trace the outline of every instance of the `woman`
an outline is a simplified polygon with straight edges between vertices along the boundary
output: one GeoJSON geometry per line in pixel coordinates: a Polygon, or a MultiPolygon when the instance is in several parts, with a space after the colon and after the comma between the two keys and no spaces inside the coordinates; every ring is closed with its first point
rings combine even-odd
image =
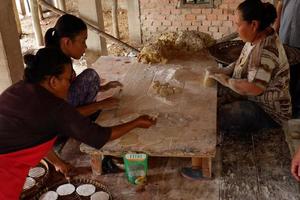
{"type": "MultiPolygon", "coordinates": [[[[246,0],[237,7],[236,18],[237,31],[241,39],[246,43],[237,61],[224,68],[209,68],[210,77],[219,82],[223,87],[220,88],[221,103],[218,108],[220,130],[225,131],[245,133],[251,131],[256,131],[265,128],[274,128],[278,127],[288,120],[291,116],[291,102],[289,92],[289,66],[285,52],[278,36],[271,26],[276,18],[276,10],[272,4],[268,3],[264,3],[259,0],[246,0]]],[[[194,179],[202,179],[201,169],[195,168],[183,168],[182,173],[185,176],[194,179]]]]}
{"type": "Polygon", "coordinates": [[[27,55],[24,57],[26,65],[24,80],[13,85],[1,94],[0,99],[0,199],[7,199],[14,200],[19,198],[26,177],[30,168],[36,165],[51,149],[58,135],[62,135],[74,138],[95,148],[101,148],[106,142],[120,137],[134,128],[147,128],[156,123],[147,116],[142,116],[130,122],[120,125],[112,127],[101,127],[82,115],[72,106],[66,102],[67,97],[72,77],[72,66],[71,59],[56,49],[52,48],[43,48],[38,51],[36,55],[27,55]]]}
{"type": "MultiPolygon", "coordinates": [[[[69,89],[67,101],[72,105],[84,116],[89,117],[93,120],[95,120],[102,109],[113,109],[118,106],[119,100],[115,98],[109,98],[102,101],[96,102],[96,96],[98,92],[105,91],[118,86],[122,86],[122,84],[117,81],[112,81],[104,85],[100,86],[100,76],[91,68],[85,70],[77,76],[76,75],[74,69],[73,71],[71,84],[69,89]]],[[[67,56],[74,59],[80,59],[83,55],[87,47],[86,45],[87,33],[87,25],[79,18],[69,14],[65,14],[58,19],[54,27],[47,30],[45,37],[45,41],[46,47],[54,47],[61,51],[67,56]]],[[[46,157],[55,167],[57,171],[59,171],[66,175],[68,174],[72,167],[72,166],[62,160],[53,152],[46,157]]],[[[114,172],[119,171],[117,167],[108,156],[105,156],[103,163],[103,172],[114,172]]],[[[56,146],[61,146],[61,144],[66,142],[67,138],[63,137],[59,137],[56,146]]]]}

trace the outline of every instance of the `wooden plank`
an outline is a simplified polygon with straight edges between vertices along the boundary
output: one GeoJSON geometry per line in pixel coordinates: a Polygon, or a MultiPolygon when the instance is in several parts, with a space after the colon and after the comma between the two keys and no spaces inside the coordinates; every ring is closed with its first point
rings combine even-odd
{"type": "Polygon", "coordinates": [[[112,154],[120,156],[125,152],[144,152],[151,156],[172,157],[202,157],[209,158],[214,157],[215,153],[216,139],[216,88],[205,88],[202,84],[204,71],[204,67],[217,64],[203,52],[202,57],[173,60],[177,64],[161,65],[147,65],[139,63],[129,63],[126,70],[120,57],[118,62],[116,58],[108,59],[104,57],[99,58],[104,62],[97,62],[97,66],[93,66],[103,79],[110,80],[120,80],[124,85],[121,97],[120,108],[116,111],[102,112],[100,117],[96,122],[104,126],[111,126],[129,121],[143,114],[158,114],[157,125],[147,129],[136,129],[116,140],[110,142],[99,150],[92,149],[85,145],[80,146],[83,151],[89,153],[98,151],[106,155],[112,154]],[[152,83],[157,77],[161,78],[163,82],[167,79],[176,82],[182,82],[182,92],[173,98],[165,99],[156,96],[149,92],[152,83]],[[122,78],[110,76],[109,78],[105,78],[106,72],[116,75],[121,74],[122,78]],[[125,76],[119,71],[127,73],[125,76]]]}
{"type": "Polygon", "coordinates": [[[210,158],[202,158],[202,172],[204,177],[211,178],[212,176],[212,159],[210,158]]]}
{"type": "Polygon", "coordinates": [[[94,175],[101,175],[102,173],[102,162],[103,156],[98,154],[92,154],[94,155],[90,155],[90,159],[92,171],[94,175]]]}

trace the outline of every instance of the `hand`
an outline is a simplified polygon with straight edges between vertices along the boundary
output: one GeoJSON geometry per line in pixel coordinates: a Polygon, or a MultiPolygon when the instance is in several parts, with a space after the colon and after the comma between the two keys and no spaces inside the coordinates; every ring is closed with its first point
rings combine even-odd
{"type": "Polygon", "coordinates": [[[139,117],[135,120],[136,122],[138,127],[141,128],[148,128],[153,125],[157,123],[156,122],[157,120],[147,115],[144,115],[139,117]]]}
{"type": "Polygon", "coordinates": [[[101,104],[101,109],[108,110],[110,110],[115,109],[119,107],[119,104],[120,100],[116,98],[110,97],[112,98],[109,98],[105,99],[100,102],[101,104]]]}
{"type": "Polygon", "coordinates": [[[300,181],[300,147],[294,156],[291,164],[291,172],[293,176],[294,176],[297,181],[300,181]]]}
{"type": "Polygon", "coordinates": [[[108,89],[115,88],[119,86],[119,87],[123,87],[123,85],[118,81],[111,81],[107,83],[106,86],[108,89]]]}
{"type": "Polygon", "coordinates": [[[217,67],[209,66],[211,67],[207,67],[205,70],[210,74],[208,75],[218,74],[222,73],[222,69],[218,67],[217,67]]]}
{"type": "Polygon", "coordinates": [[[75,175],[75,171],[76,171],[74,167],[70,164],[66,162],[59,162],[61,163],[56,163],[54,166],[56,171],[62,173],[64,175],[66,179],[70,179],[71,177],[75,175]]]}
{"type": "Polygon", "coordinates": [[[214,79],[223,85],[227,87],[229,86],[229,81],[230,77],[224,74],[212,74],[214,75],[209,75],[209,78],[213,78],[214,79]]]}

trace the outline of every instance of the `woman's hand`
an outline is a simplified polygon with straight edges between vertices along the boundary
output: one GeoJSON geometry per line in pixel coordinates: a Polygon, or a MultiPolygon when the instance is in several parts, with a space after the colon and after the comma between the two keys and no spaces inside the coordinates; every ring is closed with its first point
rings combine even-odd
{"type": "Polygon", "coordinates": [[[55,170],[58,172],[62,173],[65,177],[66,179],[70,179],[71,177],[75,175],[75,171],[76,171],[74,167],[70,164],[66,162],[58,162],[54,164],[55,170]]]}
{"type": "Polygon", "coordinates": [[[137,127],[142,128],[148,128],[153,125],[156,124],[156,120],[157,122],[156,118],[151,118],[151,117],[147,115],[142,115],[144,116],[141,116],[136,119],[135,120],[136,124],[137,122],[137,127]]]}
{"type": "Polygon", "coordinates": [[[208,78],[212,78],[214,79],[223,85],[227,87],[229,86],[229,81],[230,77],[224,74],[213,74],[208,76],[210,77],[208,78]]]}
{"type": "Polygon", "coordinates": [[[118,81],[111,81],[107,83],[106,86],[109,90],[110,89],[115,88],[119,86],[119,87],[123,87],[123,85],[118,81]]]}
{"type": "Polygon", "coordinates": [[[222,73],[222,69],[218,67],[213,66],[209,66],[211,67],[207,67],[205,70],[210,74],[208,75],[221,74],[222,73]]]}
{"type": "Polygon", "coordinates": [[[291,164],[291,172],[293,176],[294,176],[297,181],[300,181],[300,147],[294,156],[291,164]]]}

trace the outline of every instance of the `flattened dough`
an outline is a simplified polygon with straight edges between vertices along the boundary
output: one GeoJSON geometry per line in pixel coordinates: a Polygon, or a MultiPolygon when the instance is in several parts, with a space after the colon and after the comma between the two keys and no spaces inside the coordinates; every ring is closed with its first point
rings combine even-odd
{"type": "Polygon", "coordinates": [[[75,190],[75,186],[73,184],[67,183],[69,184],[64,184],[59,186],[56,191],[58,194],[58,195],[63,196],[72,194],[75,190]]]}
{"type": "Polygon", "coordinates": [[[109,200],[109,194],[105,192],[101,191],[99,192],[94,193],[91,197],[91,200],[109,200]]]}
{"type": "Polygon", "coordinates": [[[90,184],[82,184],[84,185],[79,185],[81,186],[77,187],[76,192],[81,196],[89,196],[93,194],[94,192],[95,194],[96,188],[94,185],[90,184]]]}

